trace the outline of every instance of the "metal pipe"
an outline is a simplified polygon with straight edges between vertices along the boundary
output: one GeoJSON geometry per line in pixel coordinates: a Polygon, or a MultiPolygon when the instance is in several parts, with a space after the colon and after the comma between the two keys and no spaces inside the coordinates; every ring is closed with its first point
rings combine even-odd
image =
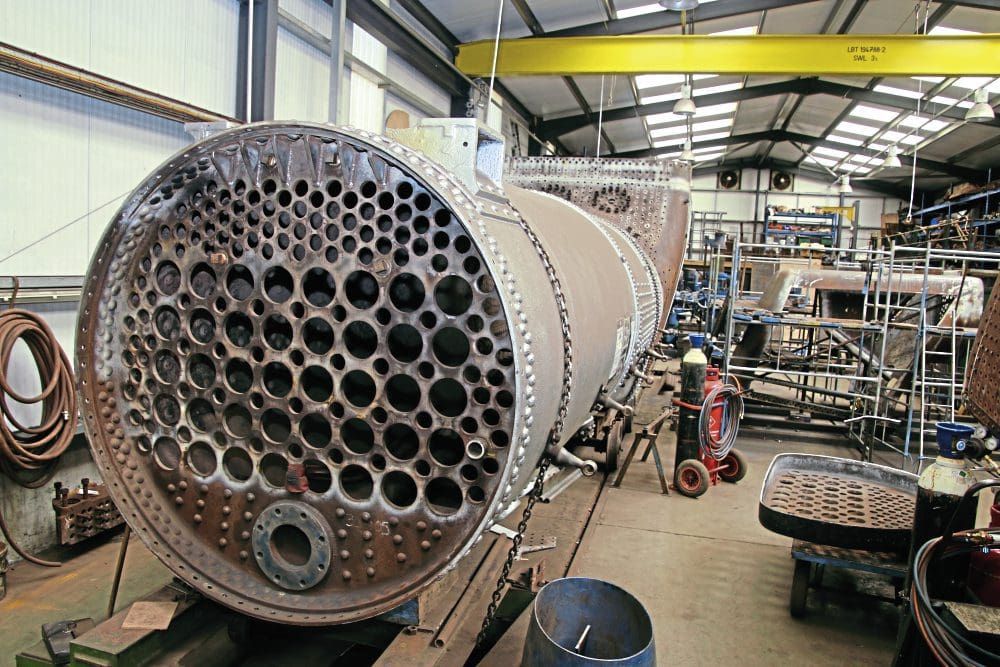
{"type": "Polygon", "coordinates": [[[77,330],[77,375],[88,437],[112,495],[139,537],[168,567],[202,594],[250,615],[288,624],[325,625],[371,617],[413,598],[466,555],[483,532],[512,509],[546,453],[592,474],[597,466],[564,450],[571,437],[591,419],[600,395],[627,406],[633,398],[632,362],[647,348],[662,314],[662,294],[649,285],[658,271],[638,246],[613,227],[556,197],[511,186],[501,189],[502,140],[472,119],[426,120],[400,135],[416,149],[370,133],[324,125],[262,123],[216,133],[171,158],[130,195],[102,238],[86,281],[77,330]]]}

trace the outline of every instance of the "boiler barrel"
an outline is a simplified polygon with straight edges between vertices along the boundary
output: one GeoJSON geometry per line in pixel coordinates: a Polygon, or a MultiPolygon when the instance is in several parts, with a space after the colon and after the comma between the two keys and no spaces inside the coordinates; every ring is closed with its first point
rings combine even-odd
{"type": "Polygon", "coordinates": [[[509,510],[529,483],[553,431],[563,443],[587,421],[601,392],[623,399],[633,389],[632,369],[652,341],[663,303],[653,286],[657,273],[636,245],[615,229],[555,197],[481,180],[475,192],[443,167],[410,148],[368,132],[320,125],[268,123],[241,127],[209,137],[170,158],[128,197],[101,239],[90,267],[79,314],[76,356],[85,427],[108,488],[135,533],[176,574],[204,595],[252,616],[285,623],[320,625],[360,620],[388,610],[410,599],[457,563],[489,526],[509,510]]]}

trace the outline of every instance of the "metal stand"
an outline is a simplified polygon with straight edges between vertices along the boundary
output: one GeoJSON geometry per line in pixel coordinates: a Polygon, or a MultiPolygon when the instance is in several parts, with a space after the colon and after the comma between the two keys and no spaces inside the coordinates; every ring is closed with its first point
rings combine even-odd
{"type": "Polygon", "coordinates": [[[641,431],[635,434],[627,455],[624,462],[612,484],[615,488],[619,487],[641,443],[645,442],[647,446],[641,458],[642,462],[646,460],[652,452],[663,495],[669,495],[669,486],[666,479],[660,455],[657,446],[657,441],[661,428],[672,412],[672,408],[667,408],[655,419],[643,427],[641,431]]]}

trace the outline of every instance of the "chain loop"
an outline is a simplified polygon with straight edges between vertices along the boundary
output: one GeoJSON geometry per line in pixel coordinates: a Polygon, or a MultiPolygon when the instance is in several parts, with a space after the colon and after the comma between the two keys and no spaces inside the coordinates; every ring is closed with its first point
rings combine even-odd
{"type": "MultiPolygon", "coordinates": [[[[563,339],[563,369],[562,386],[556,419],[549,434],[546,444],[546,451],[561,441],[571,395],[573,374],[572,352],[572,340],[565,298],[559,279],[548,255],[534,231],[526,223],[518,210],[511,205],[518,218],[519,225],[531,242],[545,269],[553,291],[558,308],[563,339]]],[[[547,454],[543,454],[533,488],[529,496],[510,549],[498,580],[476,641],[477,645],[482,643],[493,621],[502,598],[505,587],[532,514],[533,506],[542,495],[545,474],[551,461],[547,454]]]]}

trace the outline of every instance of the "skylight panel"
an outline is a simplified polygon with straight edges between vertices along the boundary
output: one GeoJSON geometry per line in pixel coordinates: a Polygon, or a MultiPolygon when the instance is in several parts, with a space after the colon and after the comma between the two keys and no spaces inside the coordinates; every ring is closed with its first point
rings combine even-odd
{"type": "Polygon", "coordinates": [[[952,85],[969,90],[973,90],[981,88],[985,88],[989,92],[995,94],[1000,93],[1000,80],[994,80],[988,77],[963,77],[956,80],[956,82],[952,85]]]}
{"type": "MultiPolygon", "coordinates": [[[[733,118],[729,117],[715,120],[698,122],[692,124],[692,133],[697,133],[731,126],[733,123],[733,118]]],[[[654,138],[658,138],[682,134],[686,134],[687,129],[686,124],[682,123],[676,125],[660,127],[650,130],[650,136],[654,138]]]]}
{"type": "Polygon", "coordinates": [[[905,134],[895,131],[888,131],[883,134],[883,138],[894,143],[901,143],[907,145],[914,145],[920,142],[923,138],[915,134],[905,134]]]}
{"type": "MultiPolygon", "coordinates": [[[[666,11],[663,6],[658,3],[644,4],[637,7],[622,9],[616,9],[616,18],[621,19],[664,11],[666,11]]],[[[707,4],[716,0],[701,0],[700,4],[707,4]]]]}
{"type": "Polygon", "coordinates": [[[872,158],[864,155],[853,155],[848,158],[851,162],[865,163],[870,162],[872,158]]]}
{"type": "Polygon", "coordinates": [[[820,157],[815,157],[814,155],[810,155],[806,157],[806,161],[813,162],[824,166],[831,167],[837,164],[836,160],[820,157]]]}
{"type": "Polygon", "coordinates": [[[878,128],[846,121],[843,121],[834,128],[839,132],[845,132],[851,134],[856,134],[864,136],[872,136],[878,132],[878,128]]]}
{"type": "MultiPolygon", "coordinates": [[[[730,136],[730,132],[707,132],[709,133],[692,134],[692,141],[697,142],[712,141],[726,138],[730,136]]],[[[681,135],[666,139],[660,139],[654,142],[655,147],[681,146],[688,137],[681,135]]],[[[716,148],[712,146],[712,151],[716,148]]],[[[703,148],[698,150],[705,150],[703,148]]]]}
{"type": "MultiPolygon", "coordinates": [[[[723,84],[702,88],[697,86],[694,92],[699,96],[731,91],[743,88],[743,82],[734,82],[736,83],[723,84]]],[[[698,75],[695,75],[695,79],[698,80],[698,75]]],[[[713,77],[718,75],[707,75],[713,77]]]]}
{"type": "Polygon", "coordinates": [[[983,34],[980,32],[967,30],[948,27],[939,25],[939,26],[932,27],[928,33],[930,35],[956,35],[979,34],[983,34]]]}
{"type": "Polygon", "coordinates": [[[649,96],[644,96],[640,95],[640,100],[641,104],[652,104],[656,103],[676,100],[680,99],[681,95],[680,92],[674,92],[665,94],[649,96]]]}
{"type": "Polygon", "coordinates": [[[900,125],[908,127],[919,128],[927,132],[936,132],[946,127],[950,123],[939,120],[922,118],[915,115],[909,115],[900,122],[900,125]]]}
{"type": "Polygon", "coordinates": [[[665,11],[663,6],[656,3],[646,5],[642,5],[637,7],[626,9],[620,9],[616,10],[616,17],[619,19],[629,18],[631,17],[665,11]]]}
{"type": "Polygon", "coordinates": [[[935,96],[930,99],[931,102],[947,106],[952,106],[954,105],[960,108],[971,108],[974,103],[970,100],[959,100],[953,97],[941,96],[935,96]]]}
{"type": "Polygon", "coordinates": [[[730,36],[749,35],[757,35],[757,25],[750,25],[744,27],[708,33],[711,35],[726,35],[730,36]]]}
{"type": "Polygon", "coordinates": [[[836,158],[843,158],[847,156],[848,152],[836,149],[821,146],[815,148],[813,152],[823,155],[827,155],[836,158]]]}
{"type": "Polygon", "coordinates": [[[724,156],[724,152],[715,153],[695,156],[697,157],[696,162],[704,162],[716,160],[724,156]]]}
{"type": "Polygon", "coordinates": [[[874,120],[884,122],[888,122],[895,119],[899,112],[885,109],[862,105],[858,105],[851,111],[849,115],[857,116],[869,120],[874,120]]]}
{"type": "Polygon", "coordinates": [[[827,136],[828,140],[850,145],[855,146],[861,146],[863,142],[860,140],[839,135],[834,135],[832,134],[827,136]]]}
{"type": "Polygon", "coordinates": [[[639,89],[659,87],[669,85],[683,83],[685,79],[685,75],[681,74],[643,74],[635,77],[636,85],[639,89]]]}
{"type": "Polygon", "coordinates": [[[922,97],[922,93],[917,91],[910,90],[884,85],[876,85],[873,91],[912,99],[918,99],[922,97]]]}
{"type": "MultiPolygon", "coordinates": [[[[728,114],[734,112],[738,104],[734,102],[702,107],[698,107],[694,118],[710,117],[728,114]]],[[[685,121],[686,117],[672,113],[662,113],[646,116],[646,120],[648,124],[653,125],[685,121]]]]}

